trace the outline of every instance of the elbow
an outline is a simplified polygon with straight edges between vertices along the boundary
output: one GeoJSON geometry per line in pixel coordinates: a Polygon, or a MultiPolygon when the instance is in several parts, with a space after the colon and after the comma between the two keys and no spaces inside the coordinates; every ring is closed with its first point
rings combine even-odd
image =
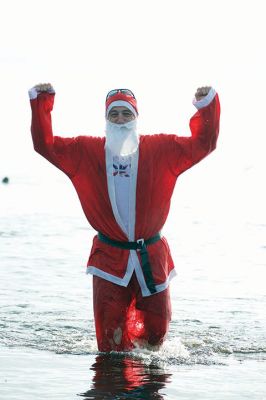
{"type": "Polygon", "coordinates": [[[40,154],[44,153],[42,151],[42,146],[38,143],[34,143],[33,141],[33,145],[34,151],[35,151],[40,154]]]}
{"type": "Polygon", "coordinates": [[[205,143],[206,146],[204,146],[204,143],[202,143],[204,148],[206,148],[207,154],[211,153],[212,152],[216,149],[219,132],[219,128],[214,128],[209,136],[209,138],[205,143]]]}
{"type": "Polygon", "coordinates": [[[216,149],[217,145],[217,139],[215,139],[211,144],[210,149],[209,153],[210,151],[210,153],[214,151],[216,149]]]}
{"type": "Polygon", "coordinates": [[[38,154],[40,151],[40,150],[37,144],[33,144],[33,148],[35,152],[36,151],[38,154]]]}
{"type": "Polygon", "coordinates": [[[46,158],[47,158],[48,153],[46,147],[44,146],[40,143],[33,143],[33,147],[35,152],[36,152],[42,156],[46,158]]]}
{"type": "Polygon", "coordinates": [[[219,126],[217,130],[216,128],[215,134],[212,141],[212,149],[211,151],[215,150],[217,146],[217,144],[219,133],[219,126]]]}

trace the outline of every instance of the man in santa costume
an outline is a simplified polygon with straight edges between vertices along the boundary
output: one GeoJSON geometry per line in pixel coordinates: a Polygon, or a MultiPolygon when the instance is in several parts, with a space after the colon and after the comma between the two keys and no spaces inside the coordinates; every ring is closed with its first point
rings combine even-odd
{"type": "Polygon", "coordinates": [[[32,111],[32,137],[35,150],[67,175],[76,189],[82,207],[89,224],[98,232],[94,238],[87,266],[87,272],[93,275],[93,294],[95,325],[99,351],[126,351],[138,346],[158,348],[162,343],[166,335],[171,317],[171,307],[169,293],[169,283],[175,275],[174,265],[166,238],[161,233],[169,211],[171,198],[178,176],[198,162],[215,149],[219,130],[219,121],[220,109],[218,96],[212,87],[202,87],[197,90],[194,101],[197,111],[190,121],[191,137],[183,137],[172,134],[138,135],[137,130],[138,107],[134,94],[129,89],[116,89],[109,92],[106,99],[106,137],[82,136],[67,138],[53,135],[51,119],[55,93],[51,84],[38,84],[29,91],[32,111]]]}

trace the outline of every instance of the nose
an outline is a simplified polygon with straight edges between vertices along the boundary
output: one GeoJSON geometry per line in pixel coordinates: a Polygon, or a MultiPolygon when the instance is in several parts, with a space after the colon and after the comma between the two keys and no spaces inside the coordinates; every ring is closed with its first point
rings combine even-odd
{"type": "Polygon", "coordinates": [[[126,122],[126,118],[121,111],[120,113],[119,111],[116,122],[118,124],[122,124],[126,122]]]}

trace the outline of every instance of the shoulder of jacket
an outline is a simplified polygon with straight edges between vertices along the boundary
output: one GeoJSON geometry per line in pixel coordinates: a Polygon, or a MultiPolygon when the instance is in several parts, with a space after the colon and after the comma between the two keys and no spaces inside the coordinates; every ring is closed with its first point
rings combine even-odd
{"type": "Polygon", "coordinates": [[[157,144],[170,142],[177,136],[173,134],[158,133],[158,134],[140,135],[140,141],[146,144],[151,143],[157,144]]]}
{"type": "Polygon", "coordinates": [[[105,142],[105,137],[96,136],[86,135],[79,135],[78,137],[77,135],[77,139],[80,143],[84,144],[97,145],[103,145],[105,142]]]}

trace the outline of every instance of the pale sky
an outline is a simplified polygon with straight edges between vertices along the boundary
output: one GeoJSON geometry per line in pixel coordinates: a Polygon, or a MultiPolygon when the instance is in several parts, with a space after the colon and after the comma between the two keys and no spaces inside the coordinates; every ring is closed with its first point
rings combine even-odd
{"type": "Polygon", "coordinates": [[[265,40],[266,33],[264,0],[238,0],[227,1],[207,0],[137,0],[133,2],[118,0],[45,0],[10,0],[1,2],[0,24],[1,44],[0,62],[1,76],[1,127],[0,176],[42,169],[45,162],[33,152],[30,135],[30,113],[27,90],[35,84],[41,82],[51,82],[57,90],[53,118],[54,133],[58,135],[73,136],[80,134],[104,135],[104,104],[106,91],[118,87],[130,88],[136,95],[140,112],[139,127],[141,133],[175,133],[181,135],[189,135],[189,119],[195,111],[191,103],[197,86],[212,85],[219,94],[222,108],[220,138],[217,149],[193,174],[205,174],[208,179],[213,173],[220,186],[224,180],[230,181],[231,189],[244,171],[251,170],[249,184],[253,183],[253,190],[262,196],[261,182],[264,177],[266,136],[264,120],[264,106],[266,74],[265,40]]]}

